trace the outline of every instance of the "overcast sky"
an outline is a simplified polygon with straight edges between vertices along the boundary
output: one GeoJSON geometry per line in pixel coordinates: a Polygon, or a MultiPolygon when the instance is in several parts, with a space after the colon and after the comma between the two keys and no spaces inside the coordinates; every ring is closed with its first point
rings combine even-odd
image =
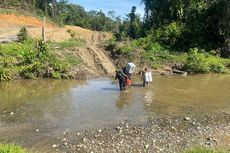
{"type": "Polygon", "coordinates": [[[70,3],[78,4],[84,7],[86,11],[94,10],[98,11],[102,10],[106,15],[108,11],[112,10],[116,12],[115,16],[117,16],[126,17],[126,13],[127,15],[131,10],[132,6],[136,6],[137,8],[137,13],[141,15],[142,17],[144,14],[144,6],[140,1],[142,0],[69,0],[70,3]]]}

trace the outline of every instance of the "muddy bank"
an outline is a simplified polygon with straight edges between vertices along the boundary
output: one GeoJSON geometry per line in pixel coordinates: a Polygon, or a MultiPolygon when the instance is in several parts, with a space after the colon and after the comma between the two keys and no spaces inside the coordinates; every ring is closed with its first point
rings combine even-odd
{"type": "Polygon", "coordinates": [[[118,125],[105,129],[99,129],[95,131],[89,130],[85,130],[84,132],[68,133],[68,131],[63,132],[62,136],[57,139],[57,143],[52,145],[54,151],[61,152],[90,152],[88,153],[97,152],[102,152],[106,153],[111,152],[160,152],[169,153],[180,152],[183,150],[200,146],[208,148],[216,149],[225,151],[230,149],[230,114],[222,113],[221,114],[209,115],[196,116],[170,117],[161,118],[153,120],[150,120],[144,124],[140,125],[135,125],[129,122],[123,122],[118,125]]]}

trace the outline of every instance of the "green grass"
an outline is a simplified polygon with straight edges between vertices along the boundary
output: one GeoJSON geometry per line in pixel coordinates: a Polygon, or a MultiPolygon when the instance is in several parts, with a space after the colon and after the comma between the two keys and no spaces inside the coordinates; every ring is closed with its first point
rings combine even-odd
{"type": "Polygon", "coordinates": [[[205,148],[194,148],[196,149],[186,150],[181,153],[228,153],[223,151],[218,151],[205,148]]]}
{"type": "Polygon", "coordinates": [[[74,47],[84,45],[85,43],[85,41],[80,39],[73,39],[73,38],[66,41],[60,42],[50,42],[48,43],[48,47],[51,49],[55,48],[62,49],[74,47]]]}
{"type": "Polygon", "coordinates": [[[26,150],[19,146],[15,145],[7,144],[5,145],[1,144],[0,147],[0,153],[28,153],[26,150]]]}
{"type": "Polygon", "coordinates": [[[71,65],[78,65],[82,63],[82,60],[80,58],[76,58],[75,56],[71,54],[67,54],[65,57],[65,61],[71,65]]]}

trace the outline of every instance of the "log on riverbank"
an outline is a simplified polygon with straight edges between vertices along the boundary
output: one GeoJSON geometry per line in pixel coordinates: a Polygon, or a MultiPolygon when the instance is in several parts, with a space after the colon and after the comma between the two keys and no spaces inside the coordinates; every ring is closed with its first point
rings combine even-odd
{"type": "Polygon", "coordinates": [[[16,35],[12,36],[2,37],[0,37],[0,43],[7,43],[18,42],[19,41],[19,37],[16,35]]]}

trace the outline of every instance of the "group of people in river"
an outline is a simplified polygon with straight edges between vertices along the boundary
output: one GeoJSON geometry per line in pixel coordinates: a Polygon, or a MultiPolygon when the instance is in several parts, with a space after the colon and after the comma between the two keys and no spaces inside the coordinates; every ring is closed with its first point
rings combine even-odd
{"type": "MultiPolygon", "coordinates": [[[[121,91],[124,90],[126,90],[130,85],[131,87],[131,76],[134,71],[135,67],[135,65],[134,64],[130,65],[132,64],[128,65],[130,67],[124,67],[120,70],[116,70],[115,80],[117,80],[118,78],[119,83],[119,87],[121,91]]],[[[148,68],[146,67],[137,74],[140,74],[141,75],[141,79],[143,83],[143,87],[144,87],[149,84],[150,81],[152,81],[152,75],[148,68]]]]}

